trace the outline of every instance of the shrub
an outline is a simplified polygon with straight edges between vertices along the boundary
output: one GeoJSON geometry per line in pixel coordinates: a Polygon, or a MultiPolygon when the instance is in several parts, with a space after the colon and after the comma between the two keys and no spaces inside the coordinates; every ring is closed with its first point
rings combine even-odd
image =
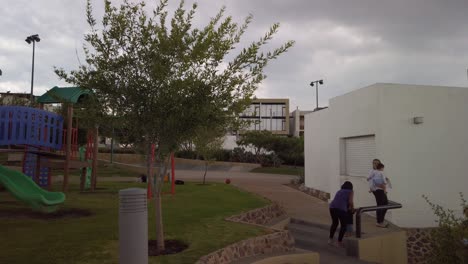
{"type": "Polygon", "coordinates": [[[237,147],[232,150],[230,161],[233,162],[237,162],[252,163],[256,163],[257,159],[256,159],[255,155],[250,152],[246,151],[242,148],[237,147]]]}
{"type": "Polygon", "coordinates": [[[191,159],[197,159],[197,153],[195,151],[191,150],[181,150],[176,152],[175,152],[174,156],[178,158],[191,159]]]}
{"type": "MultiPolygon", "coordinates": [[[[138,152],[135,149],[131,148],[117,148],[113,150],[114,155],[115,154],[135,154],[138,152]]],[[[98,152],[101,153],[111,153],[111,149],[106,147],[100,147],[99,149],[98,147],[98,152]]]]}
{"type": "Polygon", "coordinates": [[[431,233],[431,238],[433,246],[433,251],[429,262],[433,264],[445,263],[458,264],[468,263],[468,205],[465,200],[462,193],[460,193],[462,210],[464,210],[464,217],[457,217],[453,210],[445,209],[441,206],[433,203],[429,201],[428,197],[423,195],[423,197],[430,206],[435,214],[438,218],[438,228],[435,228],[431,233]]]}
{"type": "Polygon", "coordinates": [[[264,167],[279,167],[283,162],[277,155],[273,153],[274,154],[265,154],[260,156],[260,164],[264,167]]]}

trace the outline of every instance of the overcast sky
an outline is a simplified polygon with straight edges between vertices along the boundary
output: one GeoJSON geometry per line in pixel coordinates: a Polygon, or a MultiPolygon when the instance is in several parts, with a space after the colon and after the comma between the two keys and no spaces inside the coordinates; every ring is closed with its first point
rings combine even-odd
{"type": "MultiPolygon", "coordinates": [[[[441,85],[452,86],[468,86],[467,76],[468,60],[468,0],[462,0],[379,0],[254,0],[200,0],[195,25],[203,25],[224,4],[227,8],[227,13],[239,21],[249,14],[254,14],[254,19],[244,39],[245,43],[255,40],[265,32],[273,22],[281,22],[280,32],[270,44],[272,48],[288,40],[295,40],[296,44],[290,51],[271,63],[266,70],[267,78],[256,93],[258,97],[280,98],[287,97],[291,99],[291,110],[297,107],[306,110],[315,108],[315,90],[308,85],[312,80],[323,79],[325,83],[320,88],[319,99],[321,106],[327,105],[330,98],[377,82],[441,85]]],[[[37,33],[42,38],[36,47],[35,93],[39,95],[54,86],[67,85],[59,80],[53,72],[53,65],[70,70],[77,67],[79,58],[84,61],[82,53],[83,35],[88,29],[85,19],[85,0],[0,0],[0,69],[4,72],[0,79],[0,91],[29,92],[30,88],[32,45],[28,45],[24,40],[26,36],[37,33]]],[[[102,17],[103,0],[93,0],[96,18],[102,17]]],[[[170,7],[176,6],[179,1],[170,0],[170,7]]],[[[149,7],[154,7],[155,1],[147,1],[149,7]]]]}

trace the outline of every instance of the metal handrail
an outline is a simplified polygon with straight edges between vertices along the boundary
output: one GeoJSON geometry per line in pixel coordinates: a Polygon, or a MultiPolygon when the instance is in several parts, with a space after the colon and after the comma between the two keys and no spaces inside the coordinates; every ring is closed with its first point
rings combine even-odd
{"type": "Polygon", "coordinates": [[[356,210],[356,238],[361,238],[361,217],[362,213],[371,211],[375,211],[383,209],[397,209],[402,208],[402,204],[391,201],[390,200],[388,205],[374,206],[361,207],[356,210]]]}

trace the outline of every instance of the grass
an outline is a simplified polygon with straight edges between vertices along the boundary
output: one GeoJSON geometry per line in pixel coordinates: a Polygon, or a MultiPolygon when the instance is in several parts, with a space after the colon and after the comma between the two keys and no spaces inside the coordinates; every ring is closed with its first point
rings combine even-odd
{"type": "Polygon", "coordinates": [[[295,167],[297,168],[287,166],[284,166],[280,167],[261,167],[253,169],[251,172],[258,173],[274,174],[291,175],[299,176],[304,174],[304,168],[302,167],[295,167]]]}
{"type": "MultiPolygon", "coordinates": [[[[138,173],[125,169],[121,168],[118,167],[103,161],[99,161],[97,164],[98,172],[98,177],[117,177],[121,176],[125,177],[129,176],[133,177],[137,177],[138,173]]],[[[80,175],[80,171],[75,169],[71,169],[73,170],[70,170],[70,175],[74,176],[78,176],[80,175]]],[[[63,175],[63,170],[61,169],[54,169],[53,172],[54,175],[63,175]]]]}
{"type": "MultiPolygon", "coordinates": [[[[0,263],[77,263],[118,263],[118,190],[130,187],[146,187],[141,183],[100,183],[98,187],[104,188],[93,194],[79,194],[77,185],[73,185],[71,191],[67,194],[67,198],[64,208],[78,208],[92,211],[92,216],[77,218],[65,218],[50,220],[31,219],[26,217],[0,217],[0,263]]],[[[266,200],[226,184],[212,184],[205,186],[201,186],[194,183],[187,183],[182,186],[177,186],[176,196],[163,196],[163,217],[166,239],[177,239],[182,240],[189,244],[189,248],[183,252],[178,254],[158,257],[150,257],[150,263],[172,264],[181,263],[194,263],[200,257],[227,245],[251,237],[267,233],[265,229],[252,226],[224,221],[225,217],[268,204],[266,200]]],[[[17,201],[4,190],[0,195],[0,212],[12,210],[29,210],[29,208],[17,201]]],[[[153,202],[149,205],[149,238],[154,240],[155,234],[153,202]]]]}

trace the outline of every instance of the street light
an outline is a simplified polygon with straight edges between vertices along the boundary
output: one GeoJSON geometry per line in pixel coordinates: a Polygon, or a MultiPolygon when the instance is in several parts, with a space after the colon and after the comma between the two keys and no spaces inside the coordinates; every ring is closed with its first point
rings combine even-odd
{"type": "Polygon", "coordinates": [[[35,49],[35,44],[36,42],[40,42],[40,39],[38,34],[34,34],[34,35],[29,36],[24,40],[29,44],[33,43],[33,49],[32,62],[32,66],[31,85],[31,95],[30,93],[31,99],[31,104],[33,104],[34,100],[33,94],[33,90],[34,72],[34,67],[35,49]]]}
{"type": "Polygon", "coordinates": [[[318,87],[319,85],[323,85],[323,80],[316,80],[318,81],[313,81],[310,83],[310,87],[311,85],[313,88],[314,84],[316,88],[316,109],[315,109],[316,111],[319,110],[318,103],[318,87]]]}

